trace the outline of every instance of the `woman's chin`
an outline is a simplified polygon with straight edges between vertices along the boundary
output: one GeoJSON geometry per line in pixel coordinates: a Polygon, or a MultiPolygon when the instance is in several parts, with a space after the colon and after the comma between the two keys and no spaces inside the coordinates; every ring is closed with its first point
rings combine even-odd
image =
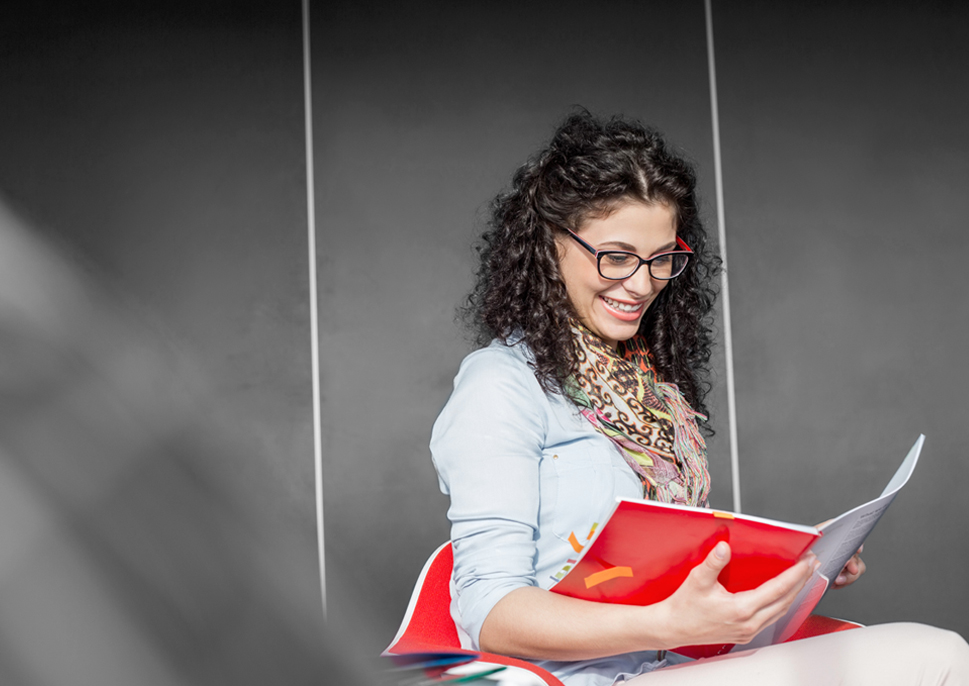
{"type": "Polygon", "coordinates": [[[640,318],[632,322],[623,322],[613,321],[599,322],[597,326],[592,326],[588,327],[606,343],[614,347],[618,342],[628,340],[638,333],[640,318]]]}

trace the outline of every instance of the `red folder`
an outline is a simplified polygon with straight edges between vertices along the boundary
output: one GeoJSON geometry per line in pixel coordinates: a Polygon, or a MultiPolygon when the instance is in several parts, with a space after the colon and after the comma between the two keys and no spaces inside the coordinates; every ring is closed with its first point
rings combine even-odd
{"type": "MultiPolygon", "coordinates": [[[[721,511],[647,501],[620,499],[610,517],[599,528],[565,576],[551,588],[552,592],[586,600],[635,605],[648,605],[666,599],[681,585],[693,567],[701,563],[719,541],[727,541],[731,547],[731,560],[719,577],[720,583],[732,593],[753,589],[793,565],[820,535],[818,529],[721,511]]],[[[677,647],[676,652],[692,657],[707,657],[728,652],[733,645],[677,647]]]]}

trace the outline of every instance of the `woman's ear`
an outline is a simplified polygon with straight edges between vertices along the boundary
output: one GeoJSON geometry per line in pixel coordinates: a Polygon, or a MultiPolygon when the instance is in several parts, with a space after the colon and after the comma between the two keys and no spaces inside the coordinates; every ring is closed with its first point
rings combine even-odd
{"type": "Polygon", "coordinates": [[[552,229],[553,236],[553,240],[555,244],[557,258],[560,262],[564,257],[568,247],[568,243],[565,232],[552,229]]]}

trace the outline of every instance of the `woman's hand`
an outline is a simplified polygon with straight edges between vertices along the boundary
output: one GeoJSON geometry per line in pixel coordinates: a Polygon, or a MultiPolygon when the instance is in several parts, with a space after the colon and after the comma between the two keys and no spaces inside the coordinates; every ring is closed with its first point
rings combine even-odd
{"type": "Polygon", "coordinates": [[[818,564],[814,555],[809,553],[787,570],[753,590],[731,594],[718,581],[718,576],[730,560],[730,547],[722,541],[689,575],[673,595],[661,602],[645,606],[635,606],[578,600],[533,587],[516,588],[498,601],[483,623],[479,637],[480,648],[485,651],[526,658],[570,661],[591,659],[633,651],[671,649],[680,646],[729,643],[744,644],[785,613],[818,564]]]}
{"type": "MultiPolygon", "coordinates": [[[[844,588],[856,581],[866,570],[866,565],[860,556],[864,548],[863,543],[859,548],[856,554],[849,559],[844,568],[837,577],[833,580],[832,587],[836,589],[844,588]]],[[[820,529],[833,520],[829,519],[815,526],[820,529]]]]}
{"type": "Polygon", "coordinates": [[[850,558],[841,572],[836,578],[833,583],[833,588],[837,589],[844,588],[856,581],[866,570],[866,563],[861,559],[860,555],[864,548],[863,544],[858,550],[856,554],[850,558]]]}
{"type": "Polygon", "coordinates": [[[789,609],[797,594],[807,582],[819,564],[813,553],[807,553],[792,567],[753,590],[732,594],[719,583],[718,576],[730,561],[730,549],[727,543],[719,542],[703,562],[692,570],[687,578],[675,593],[660,604],[666,606],[668,620],[667,631],[663,632],[670,642],[670,649],[676,646],[726,643],[747,644],[763,629],[781,617],[789,609]]]}

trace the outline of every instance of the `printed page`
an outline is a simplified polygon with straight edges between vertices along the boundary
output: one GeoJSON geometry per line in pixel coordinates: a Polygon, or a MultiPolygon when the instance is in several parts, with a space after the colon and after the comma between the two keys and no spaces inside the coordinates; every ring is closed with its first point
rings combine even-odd
{"type": "Polygon", "coordinates": [[[916,465],[925,437],[921,434],[888,485],[879,497],[849,511],[819,527],[823,534],[822,538],[815,543],[812,550],[818,557],[822,564],[820,572],[831,579],[835,578],[847,562],[855,553],[891,503],[899,491],[909,479],[916,465]]]}
{"type": "Polygon", "coordinates": [[[821,600],[829,585],[829,580],[834,580],[862,544],[913,472],[926,437],[921,434],[889,483],[879,497],[849,511],[819,527],[823,535],[811,548],[822,564],[819,569],[798,595],[789,611],[777,622],[763,631],[749,644],[735,646],[732,652],[746,650],[782,642],[791,636],[821,600]]]}

